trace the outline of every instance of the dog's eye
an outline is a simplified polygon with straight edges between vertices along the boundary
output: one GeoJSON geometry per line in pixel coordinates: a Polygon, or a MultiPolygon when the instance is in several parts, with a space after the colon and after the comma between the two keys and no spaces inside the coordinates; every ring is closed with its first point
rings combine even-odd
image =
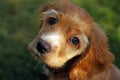
{"type": "Polygon", "coordinates": [[[53,25],[57,22],[57,19],[52,17],[48,19],[48,24],[53,25]]]}
{"type": "Polygon", "coordinates": [[[79,39],[76,37],[72,37],[71,39],[70,37],[70,42],[74,45],[80,44],[79,43],[79,39]]]}

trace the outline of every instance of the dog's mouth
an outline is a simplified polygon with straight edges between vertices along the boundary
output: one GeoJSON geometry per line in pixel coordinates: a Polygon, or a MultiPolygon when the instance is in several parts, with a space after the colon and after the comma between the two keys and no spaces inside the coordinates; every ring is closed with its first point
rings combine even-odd
{"type": "Polygon", "coordinates": [[[41,57],[44,57],[42,55],[48,54],[50,53],[41,54],[36,48],[35,46],[33,49],[33,46],[30,50],[32,51],[32,54],[34,58],[38,61],[39,60],[42,61],[43,65],[44,63],[48,69],[52,72],[54,73],[52,74],[55,74],[64,72],[66,72],[64,73],[69,72],[69,70],[73,67],[75,66],[73,65],[77,64],[73,62],[77,62],[78,59],[80,59],[81,55],[78,55],[74,57],[66,62],[65,63],[64,65],[58,68],[52,67],[51,67],[48,65],[42,60],[41,59],[41,57]]]}
{"type": "Polygon", "coordinates": [[[64,66],[57,68],[49,67],[47,64],[46,67],[52,72],[54,72],[52,73],[57,75],[59,73],[65,73],[69,72],[69,70],[73,67],[75,66],[73,65],[77,64],[73,62],[77,62],[77,61],[81,56],[82,55],[77,55],[79,56],[76,56],[66,62],[64,66]]]}
{"type": "MultiPolygon", "coordinates": [[[[77,62],[78,59],[80,59],[81,55],[78,55],[74,57],[66,62],[65,63],[64,65],[58,68],[54,67],[51,67],[48,65],[42,60],[41,59],[42,55],[43,55],[45,54],[40,54],[35,47],[33,51],[33,49],[31,50],[32,52],[32,56],[36,59],[34,60],[40,61],[44,64],[45,64],[48,69],[55,74],[65,72],[69,72],[69,70],[76,64],[73,62],[77,62]]],[[[50,53],[45,53],[48,54],[50,53]]]]}
{"type": "MultiPolygon", "coordinates": [[[[56,74],[60,72],[64,72],[67,71],[65,72],[69,71],[70,67],[71,69],[73,65],[74,66],[75,63],[73,62],[77,62],[78,58],[82,57],[80,56],[82,55],[78,55],[74,57],[66,62],[65,63],[64,65],[58,68],[51,67],[42,61],[43,63],[44,64],[45,64],[47,68],[51,71],[56,74]]],[[[32,48],[31,52],[32,50],[32,55],[37,61],[40,60],[41,61],[40,57],[43,57],[41,56],[45,54],[43,54],[39,53],[37,49],[36,48],[32,48]]],[[[48,54],[50,53],[45,53],[48,54]]]]}

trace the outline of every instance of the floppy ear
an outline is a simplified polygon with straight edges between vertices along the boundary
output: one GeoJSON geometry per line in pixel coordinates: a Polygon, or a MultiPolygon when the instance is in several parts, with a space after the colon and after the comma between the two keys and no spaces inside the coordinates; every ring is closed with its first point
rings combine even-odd
{"type": "Polygon", "coordinates": [[[95,31],[93,31],[92,36],[91,35],[89,42],[90,40],[89,51],[87,54],[93,54],[92,58],[98,68],[100,68],[100,70],[105,69],[111,64],[114,59],[114,56],[109,52],[107,42],[107,38],[104,33],[104,32],[99,29],[100,28],[95,27],[95,31]]]}
{"type": "Polygon", "coordinates": [[[88,34],[89,44],[89,45],[86,50],[80,58],[74,65],[70,72],[70,78],[73,79],[87,79],[94,75],[95,75],[103,71],[108,68],[111,64],[114,58],[112,54],[108,51],[107,40],[107,39],[103,32],[97,28],[95,27],[93,27],[92,31],[88,34]]]}

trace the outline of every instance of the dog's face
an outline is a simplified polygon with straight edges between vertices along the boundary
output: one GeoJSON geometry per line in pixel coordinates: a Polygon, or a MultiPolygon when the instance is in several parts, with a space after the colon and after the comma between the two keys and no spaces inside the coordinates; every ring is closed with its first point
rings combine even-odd
{"type": "Polygon", "coordinates": [[[59,0],[61,2],[53,3],[49,3],[42,7],[40,11],[41,11],[40,16],[40,28],[41,28],[37,36],[29,45],[29,49],[32,50],[33,54],[34,54],[44,63],[48,66],[54,68],[64,68],[64,66],[67,62],[71,61],[74,65],[67,65],[67,67],[73,66],[70,72],[70,77],[73,78],[79,76],[78,74],[82,73],[86,75],[88,74],[93,75],[98,73],[108,68],[111,63],[114,59],[113,55],[109,52],[107,45],[107,39],[104,33],[101,29],[99,29],[95,22],[89,14],[83,9],[65,0],[66,2],[59,0]],[[74,60],[75,58],[75,62],[70,60],[74,60]],[[77,60],[76,58],[77,56],[77,60]]]}
{"type": "Polygon", "coordinates": [[[53,9],[49,10],[48,10],[42,13],[41,19],[42,25],[41,23],[41,28],[38,35],[32,43],[30,43],[29,47],[40,59],[42,61],[46,64],[51,67],[57,68],[61,67],[69,60],[76,56],[81,54],[86,48],[89,43],[87,36],[80,30],[80,26],[79,22],[76,22],[79,20],[74,20],[78,18],[73,17],[74,15],[71,17],[70,18],[68,14],[68,16],[64,14],[53,9]]]}
{"type": "MultiPolygon", "coordinates": [[[[91,63],[96,65],[96,63],[99,64],[105,64],[109,62],[107,61],[111,62],[112,58],[113,57],[109,54],[109,52],[107,46],[107,39],[103,32],[99,29],[94,21],[90,15],[83,9],[71,3],[62,1],[60,2],[54,3],[50,3],[46,5],[41,8],[40,19],[40,28],[41,28],[36,38],[30,43],[29,48],[29,49],[33,51],[34,54],[38,56],[39,59],[50,67],[55,68],[59,68],[63,66],[68,61],[79,55],[87,53],[86,54],[88,55],[84,59],[88,61],[93,61],[89,63],[91,63]],[[107,58],[110,57],[111,57],[111,58],[107,58]]],[[[84,62],[84,61],[85,60],[81,61],[84,62]]]]}

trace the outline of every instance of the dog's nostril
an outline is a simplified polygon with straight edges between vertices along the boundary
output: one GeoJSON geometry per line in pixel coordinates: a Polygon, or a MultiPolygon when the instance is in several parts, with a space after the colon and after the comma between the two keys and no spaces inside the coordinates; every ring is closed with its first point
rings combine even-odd
{"type": "Polygon", "coordinates": [[[42,54],[43,54],[50,51],[51,48],[50,45],[42,40],[40,40],[37,44],[36,48],[37,48],[38,51],[42,54]]]}

